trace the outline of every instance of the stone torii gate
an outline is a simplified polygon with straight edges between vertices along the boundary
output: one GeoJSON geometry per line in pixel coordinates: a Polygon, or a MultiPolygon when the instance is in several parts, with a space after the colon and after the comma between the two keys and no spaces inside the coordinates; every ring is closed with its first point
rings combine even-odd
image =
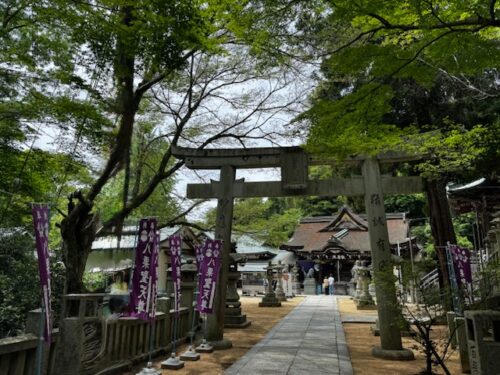
{"type": "Polygon", "coordinates": [[[191,169],[220,170],[220,181],[207,184],[187,184],[187,198],[217,198],[217,211],[215,237],[223,240],[222,264],[214,304],[214,314],[208,318],[207,338],[216,349],[231,347],[231,342],[223,337],[225,304],[230,251],[234,198],[297,196],[364,196],[367,216],[373,268],[376,285],[377,306],[380,329],[381,347],[374,348],[373,355],[380,357],[396,359],[413,359],[413,352],[402,348],[399,321],[399,313],[394,282],[391,278],[383,275],[392,275],[391,256],[383,197],[384,194],[410,194],[424,191],[421,177],[392,177],[380,175],[380,164],[402,162],[421,159],[420,157],[403,154],[389,153],[371,157],[355,157],[344,160],[342,164],[361,164],[362,175],[349,178],[334,178],[327,180],[309,180],[308,168],[312,165],[327,165],[338,164],[338,161],[322,159],[308,154],[299,147],[234,149],[200,149],[184,148],[175,146],[171,148],[174,156],[185,161],[185,165],[191,169]],[[247,182],[243,179],[235,180],[236,169],[268,168],[281,167],[281,181],[247,182]]]}

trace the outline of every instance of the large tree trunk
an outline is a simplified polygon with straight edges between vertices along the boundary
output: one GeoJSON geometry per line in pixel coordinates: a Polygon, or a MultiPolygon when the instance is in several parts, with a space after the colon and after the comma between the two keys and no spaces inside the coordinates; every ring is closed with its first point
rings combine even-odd
{"type": "Polygon", "coordinates": [[[450,284],[446,253],[446,247],[448,243],[456,244],[456,238],[453,226],[450,209],[445,189],[446,185],[444,180],[429,180],[425,182],[428,201],[431,230],[434,240],[434,245],[439,263],[438,272],[439,270],[439,280],[441,289],[450,291],[450,284]]]}
{"type": "Polygon", "coordinates": [[[66,270],[65,293],[82,293],[86,291],[83,284],[83,276],[88,256],[91,250],[92,243],[96,236],[98,219],[97,215],[91,212],[92,205],[82,200],[81,193],[78,192],[69,197],[68,216],[62,220],[60,227],[63,241],[63,251],[66,270]],[[72,201],[75,196],[81,201],[75,206],[72,201]]]}
{"type": "MultiPolygon", "coordinates": [[[[97,232],[97,215],[91,212],[94,200],[99,194],[104,186],[120,168],[124,166],[128,159],[136,113],[142,93],[138,97],[134,93],[135,51],[129,40],[118,34],[116,44],[116,59],[114,72],[118,90],[116,103],[117,111],[120,116],[120,123],[113,148],[104,169],[85,197],[80,191],[69,196],[68,215],[61,223],[61,233],[63,240],[64,260],[66,267],[66,293],[84,293],[83,276],[87,259],[97,232]],[[78,203],[74,205],[72,199],[78,199],[78,203]]],[[[121,10],[123,26],[128,27],[133,23],[133,6],[124,6],[121,10]]]]}

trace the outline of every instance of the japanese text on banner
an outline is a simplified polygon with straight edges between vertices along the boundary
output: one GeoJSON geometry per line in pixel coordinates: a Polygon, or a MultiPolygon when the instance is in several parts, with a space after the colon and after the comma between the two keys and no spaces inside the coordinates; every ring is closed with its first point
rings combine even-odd
{"type": "Polygon", "coordinates": [[[202,313],[213,313],[213,304],[218,277],[220,269],[220,264],[222,248],[222,240],[213,240],[207,239],[202,250],[203,258],[199,271],[199,292],[197,302],[197,310],[202,313]]]}
{"type": "Polygon", "coordinates": [[[472,278],[470,258],[470,253],[468,249],[462,248],[452,244],[449,248],[452,258],[457,281],[459,284],[466,284],[472,282],[472,278]]]}
{"type": "Polygon", "coordinates": [[[171,258],[171,271],[173,284],[174,304],[174,311],[177,317],[179,317],[180,308],[181,290],[181,239],[180,235],[174,235],[169,237],[169,241],[171,258]]]}
{"type": "Polygon", "coordinates": [[[139,231],[132,282],[132,290],[130,298],[130,304],[134,315],[145,321],[154,317],[155,312],[157,272],[158,243],[157,228],[157,222],[155,218],[149,219],[141,219],[139,225],[139,231]]]}

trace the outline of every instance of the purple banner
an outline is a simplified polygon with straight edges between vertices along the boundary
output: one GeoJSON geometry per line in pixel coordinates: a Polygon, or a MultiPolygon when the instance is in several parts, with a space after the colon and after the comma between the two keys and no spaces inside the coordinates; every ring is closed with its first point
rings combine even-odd
{"type": "Polygon", "coordinates": [[[196,245],[194,246],[195,252],[196,261],[198,273],[204,257],[203,250],[204,252],[204,244],[202,245],[196,245]]]}
{"type": "Polygon", "coordinates": [[[202,252],[204,256],[199,271],[199,292],[197,302],[197,310],[201,313],[213,313],[213,304],[218,276],[220,269],[221,252],[222,242],[221,240],[213,240],[207,239],[202,252]]]}
{"type": "Polygon", "coordinates": [[[452,244],[449,248],[452,258],[455,272],[458,284],[466,284],[472,282],[472,277],[470,259],[470,253],[468,249],[462,248],[452,244]]]}
{"type": "Polygon", "coordinates": [[[130,304],[133,315],[143,320],[147,320],[154,316],[155,312],[156,290],[156,271],[158,243],[157,236],[157,222],[154,217],[149,219],[141,219],[139,225],[139,232],[136,250],[133,276],[132,281],[132,289],[130,297],[130,304]]]}
{"type": "Polygon", "coordinates": [[[158,263],[160,244],[160,236],[159,231],[157,231],[153,253],[151,259],[151,269],[150,273],[152,282],[151,294],[151,302],[149,305],[150,307],[148,316],[150,321],[154,320],[156,316],[157,297],[158,267],[158,263]]]}
{"type": "Polygon", "coordinates": [[[174,311],[178,319],[180,311],[181,287],[181,235],[174,235],[169,237],[169,241],[171,258],[171,272],[173,284],[174,304],[174,311]]]}
{"type": "Polygon", "coordinates": [[[49,219],[49,213],[47,205],[34,204],[32,207],[32,212],[36,242],[36,246],[39,270],[40,284],[42,292],[42,301],[44,312],[45,325],[44,334],[44,340],[50,343],[52,326],[51,321],[51,297],[50,274],[50,263],[48,247],[49,219]]]}

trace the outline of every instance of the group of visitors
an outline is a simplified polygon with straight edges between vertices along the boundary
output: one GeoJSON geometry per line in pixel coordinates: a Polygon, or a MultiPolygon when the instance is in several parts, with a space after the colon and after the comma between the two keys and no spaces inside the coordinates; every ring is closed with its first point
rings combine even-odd
{"type": "Polygon", "coordinates": [[[323,284],[324,294],[327,295],[333,295],[334,293],[334,278],[332,274],[329,274],[331,275],[327,278],[326,276],[323,280],[323,284]]]}

